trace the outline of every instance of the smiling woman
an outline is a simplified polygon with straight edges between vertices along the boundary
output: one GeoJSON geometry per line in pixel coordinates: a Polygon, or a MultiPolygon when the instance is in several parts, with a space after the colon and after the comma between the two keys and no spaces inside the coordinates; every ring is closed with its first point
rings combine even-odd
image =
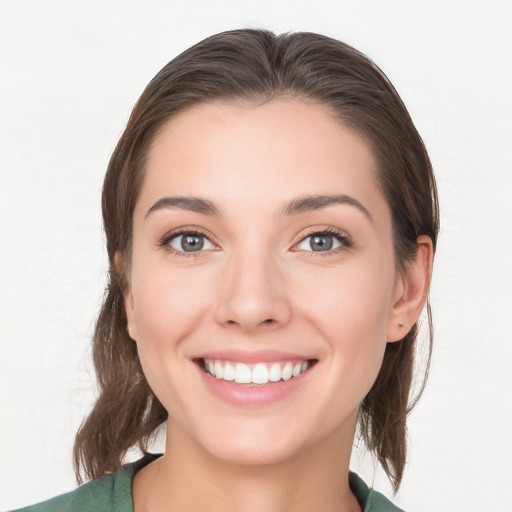
{"type": "Polygon", "coordinates": [[[427,299],[438,228],[438,211],[435,184],[428,156],[403,104],[386,77],[368,58],[341,42],[311,33],[277,35],[259,30],[239,30],[212,36],[175,58],[151,81],[139,100],[111,160],[104,183],[103,212],[111,268],[109,288],[97,324],[92,348],[101,392],[77,436],[75,448],[76,473],[92,480],[73,492],[27,510],[111,510],[122,511],[263,510],[388,511],[399,510],[348,470],[356,425],[398,489],[405,468],[405,418],[414,399],[410,394],[418,320],[427,299]],[[147,454],[140,462],[122,466],[126,451],[136,444],[144,451],[153,432],[167,419],[166,450],[161,456],[147,454]]]}

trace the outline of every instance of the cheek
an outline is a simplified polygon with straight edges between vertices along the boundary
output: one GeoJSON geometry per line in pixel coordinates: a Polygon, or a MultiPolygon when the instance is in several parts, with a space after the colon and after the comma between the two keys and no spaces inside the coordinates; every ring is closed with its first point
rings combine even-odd
{"type": "Polygon", "coordinates": [[[353,267],[349,271],[340,273],[329,279],[318,280],[318,285],[311,296],[315,300],[309,300],[309,307],[305,308],[304,312],[322,333],[322,337],[328,341],[329,358],[331,369],[329,376],[333,389],[344,389],[344,396],[352,396],[355,402],[362,400],[373,384],[380,369],[386,344],[386,330],[393,288],[393,275],[376,264],[359,268],[353,267]]]}
{"type": "Polygon", "coordinates": [[[184,407],[182,400],[190,386],[187,373],[183,371],[183,364],[186,359],[183,342],[194,332],[204,315],[208,294],[200,280],[190,278],[179,272],[170,272],[164,267],[138,265],[143,270],[140,275],[134,274],[132,278],[133,308],[133,317],[136,328],[136,339],[140,361],[145,375],[151,387],[166,409],[173,414],[184,407]]]}
{"type": "Polygon", "coordinates": [[[308,282],[316,285],[304,287],[304,282],[300,294],[304,300],[304,309],[317,319],[316,323],[329,333],[328,339],[337,339],[340,343],[355,344],[369,342],[371,338],[385,339],[386,324],[389,313],[393,288],[393,277],[390,272],[385,270],[384,266],[375,264],[348,267],[337,272],[333,271],[308,282]]]}
{"type": "Polygon", "coordinates": [[[141,339],[155,341],[170,341],[170,335],[183,336],[194,328],[197,323],[197,318],[202,312],[207,295],[204,281],[186,273],[180,272],[172,272],[164,268],[139,266],[144,270],[140,276],[135,275],[132,283],[133,297],[133,311],[138,333],[141,339]]]}

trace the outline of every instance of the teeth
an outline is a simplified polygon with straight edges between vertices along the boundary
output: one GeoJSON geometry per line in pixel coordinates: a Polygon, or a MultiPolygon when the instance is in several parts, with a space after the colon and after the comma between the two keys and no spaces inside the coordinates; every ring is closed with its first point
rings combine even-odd
{"type": "Polygon", "coordinates": [[[251,383],[251,371],[250,369],[247,365],[240,363],[236,365],[235,372],[235,377],[234,379],[236,383],[241,383],[246,384],[251,383]]]}
{"type": "Polygon", "coordinates": [[[251,367],[243,363],[231,364],[233,363],[217,360],[204,360],[204,367],[207,372],[218,379],[228,381],[234,381],[239,384],[251,384],[263,385],[272,382],[286,381],[294,377],[297,377],[306,371],[310,366],[307,361],[293,363],[291,362],[281,363],[276,362],[271,364],[262,363],[258,363],[251,367]]]}
{"type": "Polygon", "coordinates": [[[269,380],[272,382],[277,382],[281,380],[281,374],[282,374],[280,365],[278,363],[274,363],[270,368],[269,373],[269,380]]]}
{"type": "Polygon", "coordinates": [[[264,384],[268,383],[269,379],[269,371],[263,363],[259,363],[253,368],[251,381],[255,384],[264,384]]]}
{"type": "Polygon", "coordinates": [[[287,362],[282,371],[282,379],[286,381],[292,378],[293,371],[293,367],[291,363],[287,362]]]}
{"type": "Polygon", "coordinates": [[[231,364],[227,363],[223,371],[223,376],[222,378],[227,381],[233,381],[235,378],[235,370],[231,364]]]}
{"type": "Polygon", "coordinates": [[[218,379],[222,379],[223,375],[223,367],[219,361],[216,361],[214,365],[214,369],[216,378],[218,379]]]}

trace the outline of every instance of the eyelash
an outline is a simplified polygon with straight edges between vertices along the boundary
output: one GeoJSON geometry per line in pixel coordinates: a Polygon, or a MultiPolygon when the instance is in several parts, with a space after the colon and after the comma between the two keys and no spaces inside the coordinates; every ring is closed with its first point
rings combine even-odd
{"type": "MultiPolygon", "coordinates": [[[[325,229],[311,231],[301,238],[297,245],[301,243],[308,238],[315,235],[321,236],[323,235],[332,236],[342,245],[336,249],[325,251],[306,251],[311,253],[311,257],[324,257],[339,253],[353,246],[351,238],[345,233],[334,228],[327,228],[325,229]]],[[[176,257],[196,258],[202,255],[202,250],[192,252],[178,251],[170,247],[169,243],[175,238],[180,236],[195,235],[204,237],[212,243],[207,233],[200,229],[184,229],[168,233],[158,242],[158,246],[164,249],[169,253],[176,257]]]]}
{"type": "Polygon", "coordinates": [[[207,239],[210,240],[206,232],[202,230],[196,228],[194,229],[182,229],[168,233],[160,240],[158,244],[161,248],[165,248],[166,251],[176,257],[196,258],[200,256],[203,251],[199,251],[193,252],[188,253],[184,251],[178,251],[170,247],[169,243],[175,238],[179,236],[183,236],[192,235],[202,236],[207,239]]]}
{"type": "Polygon", "coordinates": [[[349,235],[344,232],[334,228],[331,227],[320,230],[314,230],[308,233],[302,237],[299,243],[301,243],[308,238],[315,235],[320,236],[324,235],[331,236],[340,243],[340,247],[331,250],[325,251],[306,251],[311,253],[309,257],[325,257],[335,255],[340,253],[350,248],[354,245],[349,235]]]}

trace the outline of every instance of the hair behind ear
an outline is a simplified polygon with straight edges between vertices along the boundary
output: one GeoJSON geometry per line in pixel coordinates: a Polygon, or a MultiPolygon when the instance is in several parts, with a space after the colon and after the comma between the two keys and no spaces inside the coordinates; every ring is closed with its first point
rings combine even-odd
{"type": "Polygon", "coordinates": [[[416,330],[416,326],[402,341],[394,343],[387,343],[384,356],[384,361],[375,383],[361,404],[360,413],[360,427],[363,439],[368,448],[376,454],[377,458],[392,481],[395,492],[400,485],[403,475],[407,452],[405,440],[406,436],[406,422],[408,411],[409,392],[412,378],[412,367],[416,330]]]}
{"type": "Polygon", "coordinates": [[[86,479],[94,479],[105,474],[117,471],[128,449],[136,445],[144,452],[156,429],[167,419],[167,412],[152,392],[143,374],[138,355],[136,343],[131,339],[126,331],[126,318],[122,290],[121,279],[117,279],[110,287],[99,315],[93,339],[93,357],[98,383],[99,395],[89,415],[80,427],[75,440],[73,456],[76,477],[79,484],[86,479]]]}
{"type": "Polygon", "coordinates": [[[395,493],[398,489],[402,480],[407,457],[407,417],[418,401],[425,387],[428,378],[433,344],[433,328],[430,304],[427,298],[426,311],[426,316],[428,324],[428,351],[425,358],[423,378],[415,395],[411,397],[411,391],[413,380],[413,371],[417,348],[417,339],[419,331],[419,322],[415,323],[413,327],[401,341],[387,343],[382,366],[377,378],[370,391],[361,403],[360,409],[359,426],[361,435],[368,449],[376,454],[377,459],[391,480],[395,493]]]}
{"type": "Polygon", "coordinates": [[[431,279],[433,258],[433,243],[429,237],[422,235],[417,238],[416,250],[412,257],[402,265],[401,276],[400,294],[393,306],[388,327],[388,339],[380,372],[373,386],[361,404],[360,413],[360,429],[367,447],[376,454],[377,458],[392,481],[395,493],[400,486],[407,457],[406,429],[407,417],[422,393],[426,383],[432,350],[433,334],[432,320],[428,294],[431,279]],[[428,355],[423,382],[417,395],[411,399],[411,390],[419,329],[418,317],[424,308],[425,302],[429,329],[428,355]],[[400,340],[402,331],[408,333],[400,340]]]}

